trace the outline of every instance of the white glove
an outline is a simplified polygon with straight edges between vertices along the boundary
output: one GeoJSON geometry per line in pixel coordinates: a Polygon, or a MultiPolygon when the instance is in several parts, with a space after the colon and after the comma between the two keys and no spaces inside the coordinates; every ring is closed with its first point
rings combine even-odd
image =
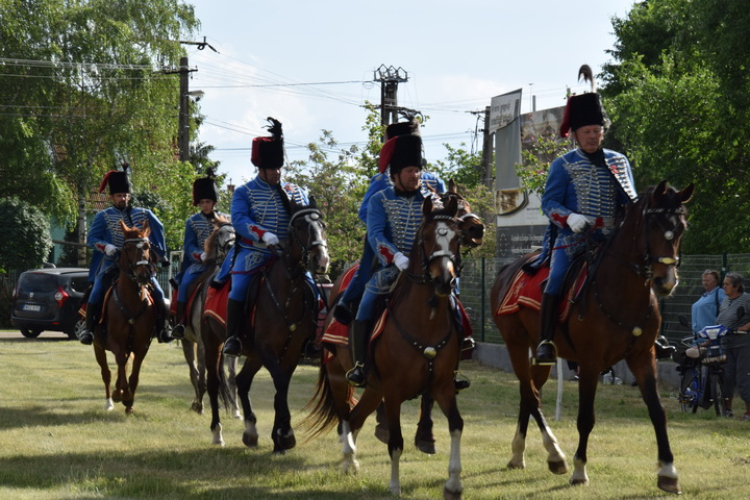
{"type": "Polygon", "coordinates": [[[208,256],[206,252],[205,251],[200,254],[200,258],[201,262],[205,262],[208,256]]]}
{"type": "Polygon", "coordinates": [[[107,244],[105,247],[104,251],[106,255],[110,257],[114,256],[117,250],[115,246],[111,244],[107,244]]]}
{"type": "Polygon", "coordinates": [[[409,258],[400,252],[396,254],[395,253],[393,261],[396,266],[399,270],[403,271],[407,269],[409,265],[409,258]]]}
{"type": "Polygon", "coordinates": [[[575,213],[571,213],[567,218],[567,223],[574,233],[579,233],[583,231],[589,222],[587,218],[580,214],[575,213]]]}
{"type": "Polygon", "coordinates": [[[279,244],[279,240],[276,235],[268,231],[263,234],[262,239],[263,243],[270,246],[279,244]]]}

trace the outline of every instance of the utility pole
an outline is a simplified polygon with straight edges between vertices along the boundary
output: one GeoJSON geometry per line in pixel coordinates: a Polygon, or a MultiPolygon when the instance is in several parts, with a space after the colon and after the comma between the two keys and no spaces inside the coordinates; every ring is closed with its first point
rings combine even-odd
{"type": "Polygon", "coordinates": [[[398,114],[397,95],[399,83],[408,81],[408,73],[400,67],[396,68],[389,66],[382,65],[374,71],[374,81],[381,82],[381,123],[385,128],[391,123],[396,123],[398,120],[398,114]]]}
{"type": "Polygon", "coordinates": [[[493,192],[494,188],[491,184],[494,176],[491,175],[492,169],[492,152],[493,148],[491,143],[490,124],[490,116],[491,106],[486,106],[484,112],[483,148],[482,153],[482,160],[481,183],[486,186],[493,192]]]}

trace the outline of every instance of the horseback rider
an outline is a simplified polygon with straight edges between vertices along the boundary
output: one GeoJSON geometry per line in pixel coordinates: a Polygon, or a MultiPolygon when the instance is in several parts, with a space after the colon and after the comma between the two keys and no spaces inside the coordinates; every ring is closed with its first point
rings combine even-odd
{"type": "MultiPolygon", "coordinates": [[[[89,230],[86,243],[94,250],[90,268],[94,283],[88,299],[86,310],[86,327],[79,335],[80,342],[89,346],[94,340],[94,327],[101,317],[104,295],[111,281],[104,277],[117,266],[117,252],[124,244],[124,235],[120,224],[121,220],[129,227],[142,228],[147,220],[151,230],[149,238],[152,249],[162,263],[168,262],[165,257],[166,253],[165,235],[163,225],[151,210],[129,206],[132,189],[128,174],[128,164],[123,164],[123,171],[110,171],[105,175],[99,189],[100,194],[108,187],[112,206],[97,213],[89,230]]],[[[164,298],[164,293],[154,274],[151,279],[150,292],[157,311],[157,320],[156,327],[159,342],[166,343],[172,340],[168,320],[169,311],[164,298]]]]}
{"type": "MultiPolygon", "coordinates": [[[[569,96],[560,133],[561,137],[568,137],[571,130],[578,147],[555,159],[550,166],[542,201],[542,211],[549,219],[542,253],[536,261],[540,263],[551,253],[549,278],[542,298],[540,342],[537,348],[535,360],[538,365],[552,365],[556,363],[557,352],[553,339],[564,278],[573,258],[585,245],[587,238],[602,242],[614,230],[622,209],[629,201],[637,199],[632,172],[627,158],[619,152],[602,148],[605,130],[610,123],[602,104],[600,95],[595,92],[569,96]]],[[[657,357],[668,357],[675,348],[663,347],[657,342],[657,357]]],[[[590,79],[590,68],[587,75],[584,66],[580,73],[590,79]]]]}
{"type": "MultiPolygon", "coordinates": [[[[355,316],[356,307],[364,292],[366,283],[370,280],[373,270],[374,252],[365,234],[363,252],[356,272],[344,293],[334,308],[333,315],[338,322],[344,325],[350,325],[355,316]]],[[[388,172],[388,163],[379,162],[379,173],[372,177],[359,209],[358,216],[367,225],[367,208],[370,199],[375,193],[394,185],[388,172]]],[[[412,118],[408,121],[391,124],[386,128],[385,135],[386,141],[400,135],[419,135],[419,122],[412,118]]],[[[422,170],[420,190],[426,196],[433,192],[440,194],[446,193],[446,189],[444,181],[434,174],[422,170]]]]}
{"type": "MultiPolygon", "coordinates": [[[[239,356],[242,350],[242,322],[246,314],[246,301],[250,284],[274,254],[272,248],[287,240],[291,199],[301,205],[308,205],[308,197],[300,187],[280,180],[285,158],[281,123],[272,118],[267,118],[271,124],[268,128],[272,135],[268,137],[257,137],[253,140],[251,161],[259,169],[256,178],[237,188],[233,195],[231,210],[232,222],[238,236],[231,271],[231,289],[227,302],[227,314],[226,329],[228,337],[223,349],[224,355],[239,356]]],[[[316,291],[311,277],[308,272],[308,280],[316,291]]],[[[253,304],[247,304],[248,312],[253,304]]]]}
{"type": "Polygon", "coordinates": [[[184,337],[186,319],[185,312],[189,296],[190,285],[207,269],[204,263],[207,257],[205,250],[205,243],[214,230],[213,222],[217,215],[227,218],[230,216],[214,210],[218,200],[218,189],[215,183],[215,177],[212,169],[209,169],[207,177],[196,179],[193,184],[193,206],[200,206],[200,211],[188,218],[185,225],[183,249],[183,258],[180,272],[175,276],[175,280],[178,284],[178,292],[176,318],[177,324],[172,332],[172,337],[179,339],[184,337]]]}

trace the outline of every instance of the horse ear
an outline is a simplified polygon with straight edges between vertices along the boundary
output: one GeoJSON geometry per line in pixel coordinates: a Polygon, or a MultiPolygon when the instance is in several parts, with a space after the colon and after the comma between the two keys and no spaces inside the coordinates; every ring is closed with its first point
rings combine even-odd
{"type": "Polygon", "coordinates": [[[429,215],[432,211],[433,207],[432,197],[431,196],[427,196],[424,201],[423,203],[422,210],[424,216],[425,216],[429,215]]]}
{"type": "Polygon", "coordinates": [[[130,230],[130,228],[125,224],[123,220],[118,221],[120,222],[121,228],[123,232],[131,231],[130,230]]]}
{"type": "Polygon", "coordinates": [[[654,195],[661,196],[665,194],[667,186],[667,180],[662,180],[657,186],[654,191],[654,195]]]}
{"type": "Polygon", "coordinates": [[[692,183],[682,190],[678,192],[678,196],[682,203],[688,203],[692,198],[694,194],[695,185],[692,183]]]}
{"type": "Polygon", "coordinates": [[[447,204],[446,209],[447,213],[453,217],[455,217],[458,211],[458,199],[454,197],[451,197],[447,204]]]}
{"type": "Polygon", "coordinates": [[[148,238],[151,232],[148,219],[147,218],[144,222],[143,228],[141,230],[143,237],[148,238]]]}
{"type": "Polygon", "coordinates": [[[311,195],[310,197],[309,195],[309,203],[308,207],[311,208],[317,208],[317,203],[315,197],[311,195]]]}
{"type": "Polygon", "coordinates": [[[453,179],[450,179],[448,185],[448,192],[454,194],[458,194],[458,187],[456,183],[453,179]]]}

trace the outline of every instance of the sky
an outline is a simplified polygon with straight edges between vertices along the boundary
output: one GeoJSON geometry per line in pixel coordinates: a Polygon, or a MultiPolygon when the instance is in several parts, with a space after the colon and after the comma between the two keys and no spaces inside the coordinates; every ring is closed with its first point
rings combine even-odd
{"type": "Polygon", "coordinates": [[[527,0],[523,1],[491,0],[405,0],[384,4],[354,0],[291,0],[259,2],[228,0],[188,0],[201,24],[191,41],[205,41],[217,51],[186,44],[191,72],[189,92],[202,92],[198,105],[205,118],[197,140],[216,147],[210,158],[220,162],[219,173],[226,173],[234,185],[253,179],[256,171],[250,161],[251,139],[266,134],[267,116],[282,121],[288,160],[307,160],[306,144],[319,140],[322,129],[329,130],[341,148],[366,144],[364,102],[380,103],[380,83],[373,81],[380,66],[400,68],[408,80],[398,85],[398,105],[422,111],[428,118],[421,132],[428,162],[446,157],[445,143],[469,150],[481,149],[482,113],[493,97],[521,88],[523,92],[522,112],[532,111],[532,95],[536,97],[536,110],[565,105],[566,88],[579,93],[588,88],[577,80],[578,67],[587,62],[596,74],[612,58],[606,53],[615,46],[612,17],[625,18],[634,0],[527,0]]]}

